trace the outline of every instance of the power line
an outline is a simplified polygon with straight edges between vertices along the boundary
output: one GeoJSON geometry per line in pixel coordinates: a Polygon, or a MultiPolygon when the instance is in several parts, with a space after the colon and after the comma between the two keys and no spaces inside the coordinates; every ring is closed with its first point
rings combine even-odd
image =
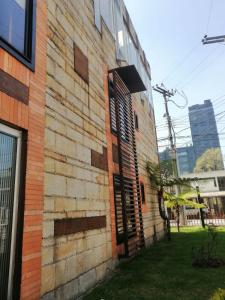
{"type": "Polygon", "coordinates": [[[225,127],[221,129],[220,133],[222,133],[225,129],[225,127]]]}
{"type": "MultiPolygon", "coordinates": [[[[225,96],[225,94],[222,95],[214,99],[211,99],[211,101],[214,105],[213,106],[214,110],[219,106],[220,106],[221,103],[225,101],[225,97],[224,99],[220,99],[225,96]],[[219,103],[216,103],[217,102],[219,103]]],[[[175,122],[177,125],[177,121],[180,125],[180,122],[179,121],[182,120],[182,123],[185,123],[185,121],[189,122],[189,118],[188,114],[184,114],[186,115],[183,115],[179,117],[173,118],[173,123],[175,122]]],[[[160,128],[168,126],[165,124],[161,124],[156,126],[157,130],[160,128]]],[[[162,123],[164,122],[162,121],[161,121],[162,123]]],[[[159,123],[158,121],[157,123],[159,123]]]]}
{"type": "MultiPolygon", "coordinates": [[[[225,111],[222,111],[224,112],[220,112],[220,113],[216,115],[219,115],[223,113],[224,115],[225,111]]],[[[219,120],[225,116],[223,115],[221,116],[220,116],[219,120]]],[[[207,129],[206,127],[205,130],[204,129],[202,133],[204,133],[207,129]]],[[[207,134],[208,133],[204,134],[207,135],[207,134]]],[[[191,139],[191,141],[192,141],[192,140],[191,139]]]]}
{"type": "MultiPolygon", "coordinates": [[[[186,77],[190,76],[195,70],[209,58],[215,51],[216,49],[217,51],[218,46],[215,50],[215,48],[210,51],[200,62],[196,65],[186,77]]],[[[174,85],[177,86],[178,86],[184,81],[183,80],[179,81],[179,82],[174,85]]]]}
{"type": "Polygon", "coordinates": [[[196,74],[187,82],[184,84],[183,84],[181,88],[183,88],[190,84],[197,76],[210,67],[212,63],[213,63],[225,53],[225,52],[224,48],[223,51],[218,54],[218,56],[214,57],[214,59],[207,65],[206,66],[206,67],[201,70],[196,74]]]}
{"type": "MultiPolygon", "coordinates": [[[[215,118],[221,115],[221,114],[223,115],[225,114],[225,110],[220,112],[216,114],[215,114],[211,117],[206,120],[208,121],[213,120],[215,119],[213,118],[217,119],[215,118]]],[[[174,126],[177,127],[177,125],[184,126],[189,123],[190,123],[189,119],[186,123],[186,121],[184,122],[180,122],[176,123],[176,121],[174,126]]],[[[191,122],[192,125],[196,125],[194,124],[199,125],[203,124],[207,121],[201,121],[202,122],[197,121],[195,122],[191,122]]],[[[164,127],[163,128],[161,127],[158,128],[157,126],[157,131],[158,129],[162,129],[166,128],[166,125],[160,125],[164,127]]],[[[217,121],[216,119],[216,123],[218,124],[220,122],[218,121],[222,119],[220,117],[217,121]]],[[[187,128],[187,129],[191,127],[190,126],[188,127],[187,128]]],[[[182,130],[183,132],[183,129],[182,130]]]]}
{"type": "MultiPolygon", "coordinates": [[[[217,104],[216,105],[213,105],[213,106],[214,110],[216,106],[217,107],[218,104],[221,102],[225,101],[225,97],[224,99],[220,99],[225,96],[225,94],[222,95],[214,99],[211,99],[211,101],[213,104],[217,104]],[[215,102],[219,101],[219,103],[217,103],[215,102]]],[[[184,114],[186,115],[183,115],[177,118],[174,118],[174,120],[177,120],[182,119],[182,121],[185,117],[188,118],[188,115],[184,114]]]]}
{"type": "MultiPolygon", "coordinates": [[[[195,136],[195,141],[214,141],[219,139],[220,140],[225,140],[225,137],[224,136],[219,138],[217,137],[219,136],[215,137],[205,137],[208,135],[203,136],[205,135],[201,136],[197,136],[197,139],[195,136]]],[[[190,139],[191,135],[187,135],[189,136],[177,136],[176,139],[190,139]]],[[[157,140],[160,143],[165,141],[169,139],[166,136],[165,138],[157,140]]],[[[192,142],[193,141],[189,142],[192,143],[192,142]]]]}
{"type": "Polygon", "coordinates": [[[211,0],[209,8],[209,12],[207,22],[206,31],[206,35],[208,32],[209,26],[211,19],[213,7],[213,0],[211,0]]]}
{"type": "MultiPolygon", "coordinates": [[[[215,138],[213,137],[208,137],[208,134],[207,134],[205,135],[195,135],[193,136],[195,139],[196,140],[200,141],[201,139],[201,141],[204,140],[208,141],[209,140],[216,140],[218,139],[217,137],[221,135],[225,135],[225,133],[218,133],[218,135],[214,134],[210,134],[209,135],[217,136],[215,138]],[[204,137],[207,136],[207,138],[206,139],[202,139],[202,137],[204,137]],[[197,139],[195,138],[197,137],[197,139]]],[[[177,136],[176,139],[184,139],[192,137],[192,136],[190,135],[186,135],[188,136],[177,136]]],[[[168,138],[168,137],[164,137],[166,138],[161,138],[156,141],[161,142],[169,139],[168,138]]],[[[223,137],[219,139],[223,139],[225,138],[225,137],[223,137]]]]}
{"type": "MultiPolygon", "coordinates": [[[[187,122],[185,121],[189,121],[189,114],[185,114],[187,115],[183,115],[182,117],[174,119],[172,120],[177,124],[182,124],[187,122]]],[[[221,103],[223,103],[225,100],[225,98],[221,100],[215,105],[213,107],[214,111],[218,106],[219,105],[220,107],[221,103]]],[[[210,108],[201,108],[201,112],[205,110],[207,111],[210,108]]],[[[219,115],[225,111],[221,111],[223,112],[220,112],[214,115],[215,117],[219,115]]]]}
{"type": "Polygon", "coordinates": [[[169,72],[168,75],[163,78],[162,81],[163,82],[168,80],[168,78],[170,78],[172,74],[174,74],[177,69],[182,65],[184,64],[186,60],[190,57],[195,50],[200,47],[200,43],[198,41],[191,50],[183,57],[181,61],[178,62],[172,70],[172,71],[169,72]]]}

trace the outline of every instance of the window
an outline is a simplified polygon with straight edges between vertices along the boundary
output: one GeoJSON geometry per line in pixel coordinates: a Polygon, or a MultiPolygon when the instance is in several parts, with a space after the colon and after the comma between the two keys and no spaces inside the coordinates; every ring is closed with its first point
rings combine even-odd
{"type": "Polygon", "coordinates": [[[121,8],[121,2],[118,0],[116,0],[114,5],[115,21],[115,27],[116,41],[117,55],[117,59],[125,60],[126,56],[124,52],[124,33],[123,26],[124,26],[123,22],[123,18],[121,8]]]}
{"type": "Polygon", "coordinates": [[[1,285],[0,294],[0,299],[12,299],[13,287],[13,277],[15,262],[15,254],[18,249],[16,249],[17,220],[19,197],[19,176],[21,155],[21,133],[2,124],[0,124],[0,287],[1,285]]]}
{"type": "Polygon", "coordinates": [[[33,51],[35,38],[34,39],[35,25],[35,17],[34,19],[35,12],[36,0],[1,0],[0,19],[0,46],[14,56],[23,63],[32,69],[34,68],[34,55],[33,51]]]}
{"type": "Polygon", "coordinates": [[[137,112],[134,112],[134,116],[135,128],[137,131],[139,129],[139,125],[138,116],[136,113],[137,112]]]}
{"type": "Polygon", "coordinates": [[[110,32],[114,35],[113,24],[113,1],[111,0],[100,0],[100,9],[101,15],[110,32]]]}
{"type": "Polygon", "coordinates": [[[141,192],[141,196],[142,204],[145,204],[146,203],[145,194],[144,184],[141,182],[140,185],[141,192]]]}
{"type": "Polygon", "coordinates": [[[225,177],[218,177],[218,181],[219,189],[220,191],[224,191],[225,189],[225,177]]]}
{"type": "Polygon", "coordinates": [[[101,31],[101,20],[100,5],[100,0],[94,0],[94,12],[95,24],[99,31],[100,33],[101,31]]]}
{"type": "Polygon", "coordinates": [[[101,31],[101,17],[103,18],[104,22],[111,33],[114,35],[113,15],[113,1],[111,0],[94,0],[94,12],[95,24],[99,31],[100,33],[101,31]]]}

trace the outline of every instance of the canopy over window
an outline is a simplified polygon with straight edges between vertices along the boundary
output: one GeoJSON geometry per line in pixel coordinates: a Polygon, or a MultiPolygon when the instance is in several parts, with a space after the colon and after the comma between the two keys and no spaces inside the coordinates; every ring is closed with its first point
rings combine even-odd
{"type": "Polygon", "coordinates": [[[146,91],[146,88],[135,66],[133,65],[128,65],[130,66],[125,66],[114,69],[109,72],[116,71],[127,87],[130,92],[130,93],[134,93],[139,92],[146,91]]]}

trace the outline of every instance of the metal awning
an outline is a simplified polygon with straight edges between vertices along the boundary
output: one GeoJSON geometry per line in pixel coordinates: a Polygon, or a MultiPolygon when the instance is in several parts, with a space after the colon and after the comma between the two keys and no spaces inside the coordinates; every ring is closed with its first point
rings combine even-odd
{"type": "Polygon", "coordinates": [[[112,72],[116,71],[117,73],[123,81],[130,92],[130,93],[134,93],[139,92],[146,91],[146,88],[135,66],[133,65],[128,65],[130,66],[125,66],[116,68],[112,70],[109,71],[112,72]]]}

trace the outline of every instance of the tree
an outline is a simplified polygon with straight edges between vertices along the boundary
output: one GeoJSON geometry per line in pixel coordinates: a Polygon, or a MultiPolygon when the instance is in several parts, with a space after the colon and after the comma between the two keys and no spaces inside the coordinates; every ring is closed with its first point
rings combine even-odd
{"type": "Polygon", "coordinates": [[[220,170],[224,169],[223,161],[221,152],[220,148],[213,148],[206,150],[197,160],[196,165],[194,169],[194,172],[205,172],[209,171],[220,170]]]}
{"type": "Polygon", "coordinates": [[[170,193],[165,192],[163,196],[165,202],[164,202],[166,207],[170,208],[175,210],[176,214],[177,226],[178,233],[180,230],[180,217],[181,207],[188,206],[192,208],[205,208],[205,206],[204,204],[200,204],[190,200],[188,200],[188,196],[190,195],[190,192],[188,193],[176,195],[174,195],[170,193]]]}
{"type": "Polygon", "coordinates": [[[165,221],[167,225],[167,233],[169,241],[171,239],[170,232],[170,222],[165,212],[165,209],[163,209],[165,199],[164,198],[165,192],[168,192],[168,189],[173,188],[176,186],[186,186],[190,187],[190,182],[194,180],[195,181],[198,179],[194,178],[178,178],[171,175],[167,168],[165,168],[159,164],[151,163],[153,162],[148,161],[146,164],[146,168],[150,182],[151,182],[151,187],[157,191],[157,196],[159,208],[159,211],[161,216],[165,221]]]}
{"type": "Polygon", "coordinates": [[[168,171],[168,175],[172,176],[174,173],[174,165],[176,164],[176,160],[172,159],[167,159],[169,160],[164,160],[160,161],[160,165],[161,169],[166,170],[168,171]]]}

